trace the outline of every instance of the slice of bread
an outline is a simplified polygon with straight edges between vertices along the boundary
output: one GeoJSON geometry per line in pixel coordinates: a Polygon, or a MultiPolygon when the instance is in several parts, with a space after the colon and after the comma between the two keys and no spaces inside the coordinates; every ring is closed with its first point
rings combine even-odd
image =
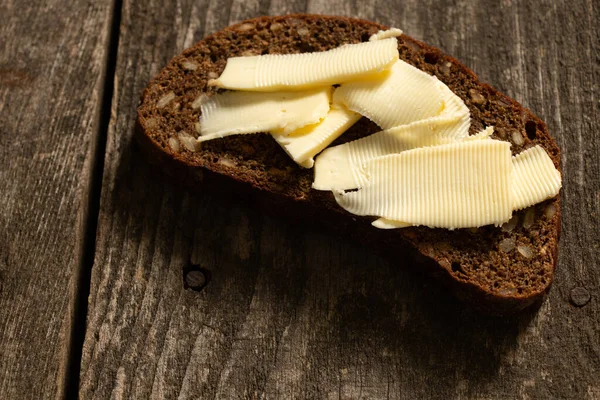
{"type": "MultiPolygon", "coordinates": [[[[204,181],[203,190],[221,191],[234,188],[238,198],[252,197],[272,212],[328,226],[351,235],[362,244],[383,250],[401,259],[408,253],[419,266],[451,286],[458,296],[486,312],[494,314],[511,314],[541,301],[550,286],[556,266],[560,224],[560,201],[559,196],[514,214],[513,219],[501,228],[487,226],[476,229],[447,230],[416,227],[392,230],[381,230],[370,226],[374,218],[352,216],[337,205],[331,193],[312,190],[313,170],[299,168],[268,134],[241,135],[205,142],[198,151],[190,151],[198,134],[199,105],[206,96],[215,93],[215,88],[207,86],[208,80],[219,76],[230,56],[324,51],[346,43],[355,43],[368,40],[369,36],[387,27],[363,20],[313,15],[291,15],[252,19],[227,28],[204,39],[174,58],[147,86],[139,106],[136,137],[151,162],[158,165],[167,174],[189,185],[204,181]]],[[[398,38],[400,59],[436,76],[464,101],[471,111],[471,135],[488,126],[495,126],[494,138],[511,142],[514,155],[534,145],[542,146],[559,169],[560,152],[542,121],[518,103],[477,79],[476,75],[453,58],[404,34],[398,38]]],[[[364,117],[332,145],[339,144],[374,133],[380,129],[364,117]]]]}

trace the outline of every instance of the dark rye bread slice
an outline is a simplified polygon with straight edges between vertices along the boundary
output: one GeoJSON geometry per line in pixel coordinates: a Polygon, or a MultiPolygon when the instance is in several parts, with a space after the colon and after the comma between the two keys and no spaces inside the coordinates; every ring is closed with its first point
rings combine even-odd
{"type": "MultiPolygon", "coordinates": [[[[322,51],[347,43],[366,41],[370,35],[388,27],[362,20],[314,15],[292,15],[279,17],[263,17],[242,22],[209,36],[173,59],[149,84],[144,92],[138,111],[137,139],[152,163],[157,164],[167,174],[189,185],[204,181],[202,189],[218,191],[234,188],[257,200],[273,213],[321,223],[350,234],[362,244],[379,248],[396,255],[409,253],[420,266],[449,285],[459,297],[491,314],[510,314],[539,302],[549,289],[556,265],[560,223],[560,201],[558,197],[516,213],[511,223],[502,228],[488,226],[477,229],[446,230],[417,227],[393,230],[380,230],[369,225],[374,218],[356,217],[338,207],[331,193],[312,190],[313,172],[297,166],[268,134],[259,134],[235,136],[203,143],[200,151],[192,152],[186,148],[186,137],[198,137],[199,103],[203,96],[215,94],[215,89],[207,86],[207,81],[218,76],[231,56],[322,51]]],[[[470,108],[472,120],[470,135],[489,125],[495,126],[494,138],[511,142],[514,155],[534,145],[541,145],[559,168],[559,149],[549,135],[545,123],[513,100],[478,80],[474,73],[454,59],[415,39],[403,35],[398,38],[400,58],[445,82],[470,108]]],[[[340,144],[378,131],[377,126],[363,118],[332,145],[340,144]]]]}

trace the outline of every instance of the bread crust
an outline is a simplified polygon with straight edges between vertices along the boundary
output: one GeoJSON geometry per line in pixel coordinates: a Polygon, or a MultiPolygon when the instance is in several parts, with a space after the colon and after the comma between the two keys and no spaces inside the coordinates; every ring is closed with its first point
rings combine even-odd
{"type": "MultiPolygon", "coordinates": [[[[386,253],[392,252],[410,255],[417,266],[444,283],[461,299],[487,314],[508,315],[541,303],[551,284],[556,267],[560,229],[560,196],[517,213],[520,224],[512,230],[488,227],[471,230],[450,231],[418,227],[391,231],[374,229],[370,224],[373,218],[352,216],[338,207],[331,194],[305,188],[306,173],[291,163],[286,165],[261,163],[244,154],[245,145],[274,152],[278,147],[271,147],[265,138],[227,138],[199,152],[191,152],[183,147],[179,134],[197,136],[188,126],[198,119],[199,111],[185,106],[200,93],[211,93],[205,84],[210,72],[224,67],[224,54],[219,58],[215,54],[229,53],[221,43],[231,43],[237,53],[253,50],[255,46],[238,42],[237,36],[253,34],[259,41],[264,28],[270,36],[287,33],[292,38],[302,28],[323,33],[326,28],[333,33],[325,39],[295,40],[293,46],[285,47],[290,40],[285,39],[277,51],[302,51],[318,45],[314,40],[328,40],[327,47],[343,44],[345,40],[355,41],[387,27],[371,22],[353,18],[300,14],[279,17],[262,17],[244,21],[226,28],[204,39],[174,58],[149,84],[142,94],[136,126],[136,139],[149,161],[166,174],[190,188],[227,193],[242,191],[268,212],[305,220],[309,214],[313,219],[353,237],[360,242],[386,253]],[[506,255],[498,248],[499,242],[508,237],[515,237],[516,248],[506,255]],[[159,110],[156,103],[169,92],[174,92],[174,105],[159,110]],[[518,252],[518,246],[534,247],[536,257],[528,259],[518,252]],[[343,27],[354,32],[348,38],[344,37],[343,27]],[[232,158],[237,165],[222,162],[222,158],[232,158]],[[181,70],[193,67],[192,63],[199,66],[190,72],[181,70]],[[175,149],[169,144],[176,138],[178,144],[175,149]],[[226,149],[228,139],[235,150],[226,149]],[[286,182],[293,179],[299,176],[298,182],[286,182]],[[276,23],[282,26],[274,31],[276,23]]],[[[560,171],[560,152],[547,130],[545,123],[527,109],[489,85],[481,82],[473,72],[454,58],[444,54],[440,50],[402,34],[399,39],[401,58],[444,81],[468,105],[472,115],[471,133],[491,124],[497,126],[496,139],[512,141],[514,154],[537,144],[544,148],[560,171]]],[[[363,134],[355,132],[361,129],[370,133],[378,129],[362,119],[348,139],[363,134]]]]}

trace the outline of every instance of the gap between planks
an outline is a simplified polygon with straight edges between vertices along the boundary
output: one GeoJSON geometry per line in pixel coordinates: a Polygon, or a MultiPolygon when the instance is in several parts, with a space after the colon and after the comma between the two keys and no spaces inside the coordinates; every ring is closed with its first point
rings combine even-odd
{"type": "Polygon", "coordinates": [[[81,359],[86,330],[86,323],[88,307],[88,299],[91,282],[91,272],[95,257],[96,233],[98,222],[106,146],[113,102],[114,87],[123,0],[113,0],[110,22],[110,32],[106,45],[108,49],[103,80],[104,84],[99,113],[99,130],[92,150],[93,154],[90,169],[90,184],[88,188],[89,197],[84,212],[83,224],[79,228],[83,233],[83,242],[80,246],[80,264],[77,270],[76,284],[73,295],[72,318],[67,364],[63,382],[65,399],[77,399],[79,390],[81,359]]]}

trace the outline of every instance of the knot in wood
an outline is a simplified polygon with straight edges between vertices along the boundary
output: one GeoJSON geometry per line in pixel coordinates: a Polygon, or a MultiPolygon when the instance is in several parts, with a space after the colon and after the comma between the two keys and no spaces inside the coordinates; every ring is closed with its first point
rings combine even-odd
{"type": "Polygon", "coordinates": [[[582,287],[576,287],[571,290],[570,296],[570,300],[572,304],[578,307],[582,307],[586,305],[590,300],[591,296],[589,292],[586,288],[582,287]]]}

